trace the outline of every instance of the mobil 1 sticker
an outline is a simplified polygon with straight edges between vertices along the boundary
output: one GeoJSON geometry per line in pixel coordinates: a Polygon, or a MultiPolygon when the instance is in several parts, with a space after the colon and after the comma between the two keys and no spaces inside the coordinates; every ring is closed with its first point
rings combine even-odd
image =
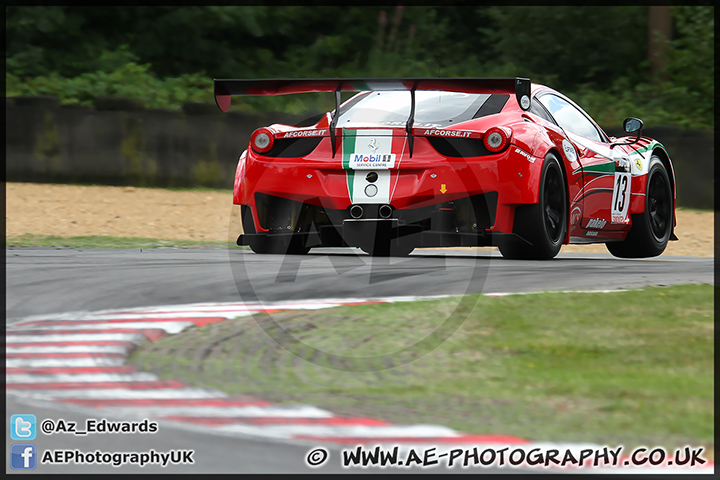
{"type": "Polygon", "coordinates": [[[372,154],[354,153],[350,155],[349,162],[349,168],[354,169],[390,169],[395,167],[396,154],[372,154]]]}
{"type": "Polygon", "coordinates": [[[630,190],[631,172],[615,172],[614,184],[612,202],[611,219],[611,223],[620,224],[625,224],[629,223],[628,215],[630,199],[630,190]]]}

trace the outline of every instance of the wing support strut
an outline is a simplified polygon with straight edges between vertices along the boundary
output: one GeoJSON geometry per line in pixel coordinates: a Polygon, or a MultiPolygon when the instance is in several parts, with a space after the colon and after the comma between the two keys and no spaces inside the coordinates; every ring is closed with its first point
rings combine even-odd
{"type": "Polygon", "coordinates": [[[332,154],[332,158],[335,158],[336,150],[336,130],[337,122],[339,117],[339,113],[341,98],[341,90],[342,85],[340,84],[335,92],[335,110],[332,116],[329,126],[329,131],[331,143],[332,154]]]}
{"type": "Polygon", "coordinates": [[[406,123],[406,130],[408,142],[409,150],[409,155],[412,159],[414,140],[414,138],[412,134],[412,130],[414,121],[415,107],[415,93],[416,83],[410,91],[411,97],[411,101],[410,112],[409,117],[406,123]]]}

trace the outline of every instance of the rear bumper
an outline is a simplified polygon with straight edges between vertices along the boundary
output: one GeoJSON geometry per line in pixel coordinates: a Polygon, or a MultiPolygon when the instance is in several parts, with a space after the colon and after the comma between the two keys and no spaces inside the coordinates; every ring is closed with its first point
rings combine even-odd
{"type": "Polygon", "coordinates": [[[294,245],[307,248],[324,247],[360,247],[367,243],[372,242],[380,235],[384,237],[393,245],[411,245],[416,248],[461,247],[472,247],[497,246],[501,243],[513,239],[519,240],[531,245],[531,243],[516,234],[484,232],[479,234],[473,233],[456,233],[436,231],[419,231],[411,226],[394,226],[390,224],[371,225],[367,224],[360,226],[356,225],[348,226],[343,225],[342,233],[332,226],[322,227],[319,232],[294,233],[265,233],[243,234],[238,237],[237,244],[241,246],[250,246],[254,244],[263,243],[270,237],[281,241],[283,245],[294,245]]]}
{"type": "Polygon", "coordinates": [[[260,248],[267,241],[303,248],[325,247],[359,247],[367,250],[378,241],[398,247],[465,247],[498,245],[503,239],[517,236],[508,231],[496,229],[498,202],[496,192],[461,198],[451,202],[444,202],[417,209],[397,209],[390,205],[357,204],[342,210],[321,207],[280,197],[257,194],[255,205],[241,205],[243,233],[238,239],[237,244],[260,248]]]}

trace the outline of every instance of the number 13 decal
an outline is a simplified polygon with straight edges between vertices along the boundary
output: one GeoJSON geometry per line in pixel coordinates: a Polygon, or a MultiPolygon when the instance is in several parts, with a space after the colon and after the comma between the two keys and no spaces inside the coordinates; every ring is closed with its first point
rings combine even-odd
{"type": "Polygon", "coordinates": [[[630,197],[630,193],[631,173],[627,172],[616,172],[613,193],[611,219],[612,223],[620,223],[625,224],[629,223],[628,216],[630,197]]]}

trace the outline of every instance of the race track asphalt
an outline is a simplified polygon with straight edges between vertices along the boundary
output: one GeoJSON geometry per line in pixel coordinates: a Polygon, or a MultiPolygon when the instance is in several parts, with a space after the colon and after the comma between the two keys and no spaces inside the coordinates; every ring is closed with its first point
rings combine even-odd
{"type": "MultiPolygon", "coordinates": [[[[209,302],[264,302],[309,299],[455,295],[478,292],[489,294],[554,290],[614,290],[689,283],[714,283],[714,258],[661,256],[657,258],[634,260],[617,259],[608,254],[562,254],[550,261],[505,260],[495,252],[463,250],[418,250],[408,258],[396,259],[371,258],[354,250],[332,249],[313,251],[307,256],[260,256],[243,249],[92,249],[8,247],[6,251],[6,319],[8,326],[31,315],[209,302]]],[[[312,445],[206,433],[201,427],[191,430],[166,423],[156,435],[121,435],[67,439],[61,435],[38,438],[38,448],[101,448],[106,451],[193,449],[196,465],[165,467],[43,466],[43,472],[71,473],[115,472],[120,473],[241,473],[348,472],[332,461],[320,469],[308,469],[303,459],[312,445]]],[[[6,420],[11,414],[31,410],[39,417],[84,421],[88,415],[84,410],[6,394],[6,420]]],[[[12,443],[6,428],[6,445],[12,443]]],[[[485,468],[482,473],[495,471],[485,468]]]]}
{"type": "Polygon", "coordinates": [[[7,247],[6,252],[6,316],[9,323],[27,315],[203,302],[276,301],[317,298],[459,295],[464,293],[527,292],[550,290],[610,290],[690,283],[713,283],[714,258],[662,256],[648,259],[619,259],[607,254],[562,253],[551,261],[505,260],[497,252],[460,250],[418,250],[406,258],[373,258],[349,249],[318,249],[305,256],[256,255],[245,249],[88,249],[7,247]]]}

